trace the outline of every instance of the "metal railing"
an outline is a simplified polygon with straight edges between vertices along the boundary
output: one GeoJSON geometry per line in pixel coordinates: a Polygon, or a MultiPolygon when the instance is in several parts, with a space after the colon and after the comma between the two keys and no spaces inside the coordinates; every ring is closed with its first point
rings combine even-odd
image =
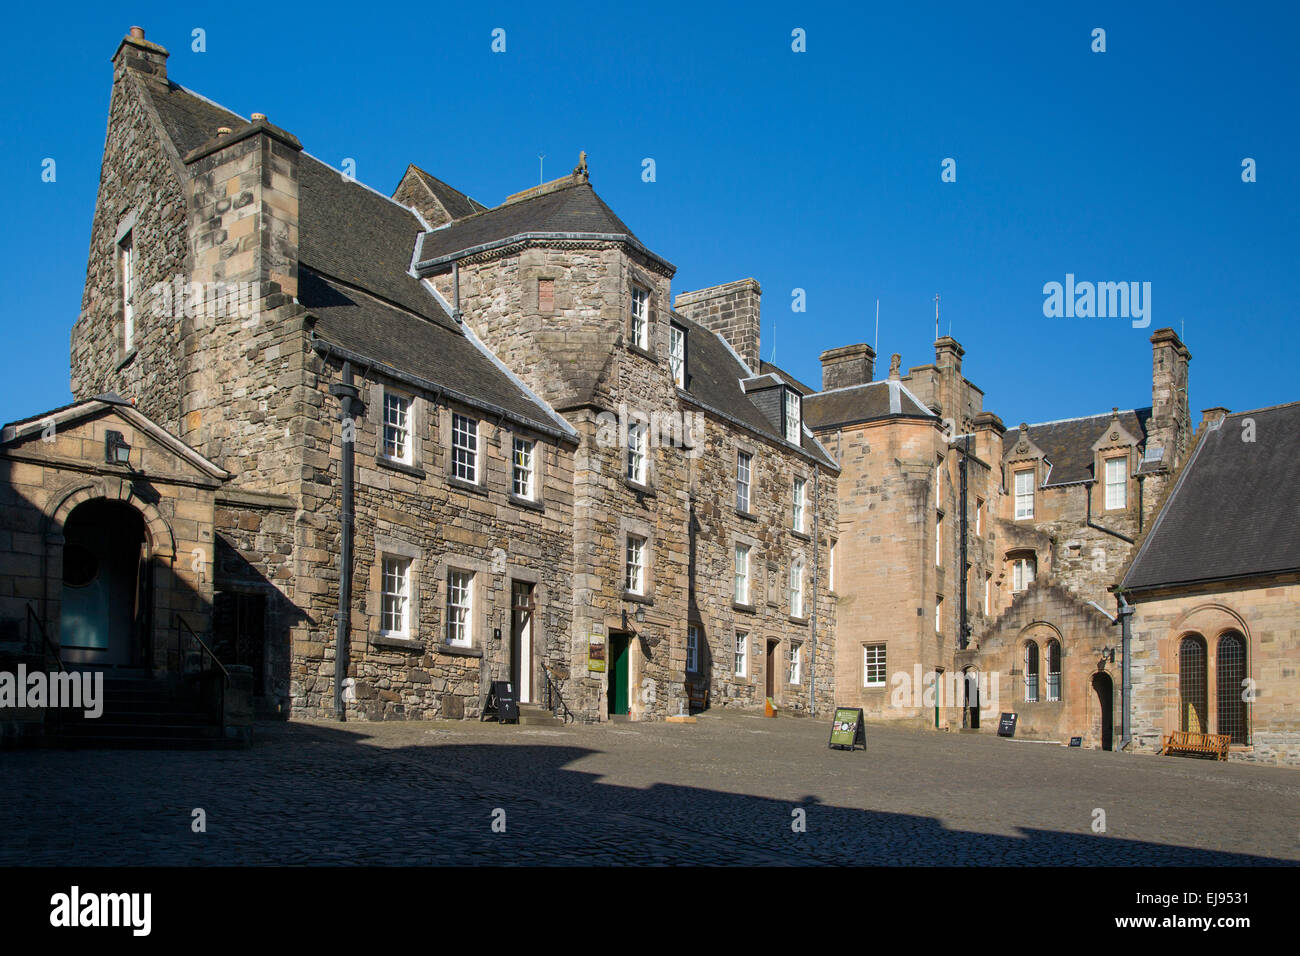
{"type": "Polygon", "coordinates": [[[546,665],[542,663],[541,667],[544,677],[545,688],[544,686],[543,704],[545,708],[564,723],[577,720],[575,716],[563,700],[558,686],[552,677],[546,665]]]}
{"type": "Polygon", "coordinates": [[[230,686],[230,673],[208,646],[181,615],[177,613],[177,647],[179,672],[183,676],[193,673],[203,674],[215,668],[222,672],[224,686],[230,686]],[[185,646],[186,635],[192,646],[197,645],[198,667],[194,670],[190,670],[187,665],[192,652],[187,650],[185,646]]]}
{"type": "Polygon", "coordinates": [[[26,607],[27,613],[27,626],[28,630],[27,645],[30,649],[35,650],[35,645],[32,639],[32,628],[34,624],[41,637],[44,651],[51,655],[57,663],[60,671],[67,672],[58,649],[49,638],[44,625],[32,604],[28,603],[26,607]]]}

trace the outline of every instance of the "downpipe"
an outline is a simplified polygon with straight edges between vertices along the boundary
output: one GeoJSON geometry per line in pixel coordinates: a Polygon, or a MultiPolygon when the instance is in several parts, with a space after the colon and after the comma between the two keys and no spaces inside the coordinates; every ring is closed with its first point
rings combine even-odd
{"type": "Polygon", "coordinates": [[[354,526],[354,477],[355,418],[360,409],[359,391],[353,380],[351,362],[345,361],[342,368],[341,381],[330,386],[330,393],[340,400],[340,409],[342,461],[340,572],[336,636],[334,679],[334,707],[336,719],[341,722],[346,721],[344,686],[348,674],[350,651],[350,620],[354,526]]]}

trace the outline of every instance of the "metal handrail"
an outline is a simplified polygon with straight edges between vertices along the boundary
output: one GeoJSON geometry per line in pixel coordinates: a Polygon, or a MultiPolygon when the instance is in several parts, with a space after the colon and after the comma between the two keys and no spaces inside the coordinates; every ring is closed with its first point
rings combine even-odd
{"type": "Polygon", "coordinates": [[[177,625],[178,665],[184,674],[184,653],[181,647],[181,628],[187,631],[194,642],[198,644],[203,654],[210,658],[223,675],[226,686],[230,684],[230,674],[214,653],[181,615],[177,613],[176,617],[177,625]]]}
{"type": "Polygon", "coordinates": [[[562,719],[562,722],[576,721],[576,717],[564,702],[558,686],[552,678],[544,662],[541,666],[545,681],[545,707],[552,712],[553,716],[562,719]],[[561,718],[561,709],[564,713],[561,718]]]}
{"type": "Polygon", "coordinates": [[[60,671],[67,672],[58,650],[50,640],[43,623],[37,614],[33,605],[28,602],[27,607],[28,645],[32,646],[31,635],[31,624],[35,624],[41,636],[45,649],[53,656],[59,667],[60,671]]]}

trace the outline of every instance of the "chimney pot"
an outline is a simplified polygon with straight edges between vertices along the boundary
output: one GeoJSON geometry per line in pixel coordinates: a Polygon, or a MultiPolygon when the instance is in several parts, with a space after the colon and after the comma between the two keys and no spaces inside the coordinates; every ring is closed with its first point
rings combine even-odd
{"type": "Polygon", "coordinates": [[[140,40],[145,39],[145,32],[144,28],[137,26],[131,26],[129,32],[130,36],[134,39],[138,39],[140,40]]]}
{"type": "Polygon", "coordinates": [[[218,128],[217,133],[220,137],[231,133],[231,128],[223,126],[218,128]]]}
{"type": "Polygon", "coordinates": [[[260,113],[252,113],[250,118],[252,122],[265,122],[267,119],[266,114],[260,113]]]}

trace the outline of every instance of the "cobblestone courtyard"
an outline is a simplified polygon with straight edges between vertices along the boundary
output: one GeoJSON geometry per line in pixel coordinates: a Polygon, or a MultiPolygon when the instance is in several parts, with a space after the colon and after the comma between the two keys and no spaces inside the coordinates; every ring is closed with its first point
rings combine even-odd
{"type": "Polygon", "coordinates": [[[709,713],[693,725],[655,723],[594,726],[515,727],[471,722],[260,724],[252,750],[228,752],[9,752],[0,755],[6,797],[0,803],[1,865],[223,864],[933,864],[1256,865],[1300,862],[1300,775],[1295,770],[1074,750],[1038,743],[868,727],[868,752],[829,751],[827,721],[709,713]],[[206,811],[207,833],[190,830],[194,807],[206,811]],[[796,808],[806,810],[806,833],[791,830],[796,808]],[[1106,833],[1091,830],[1096,808],[1105,811],[1106,833]],[[493,831],[496,809],[505,810],[505,833],[493,831]]]}

